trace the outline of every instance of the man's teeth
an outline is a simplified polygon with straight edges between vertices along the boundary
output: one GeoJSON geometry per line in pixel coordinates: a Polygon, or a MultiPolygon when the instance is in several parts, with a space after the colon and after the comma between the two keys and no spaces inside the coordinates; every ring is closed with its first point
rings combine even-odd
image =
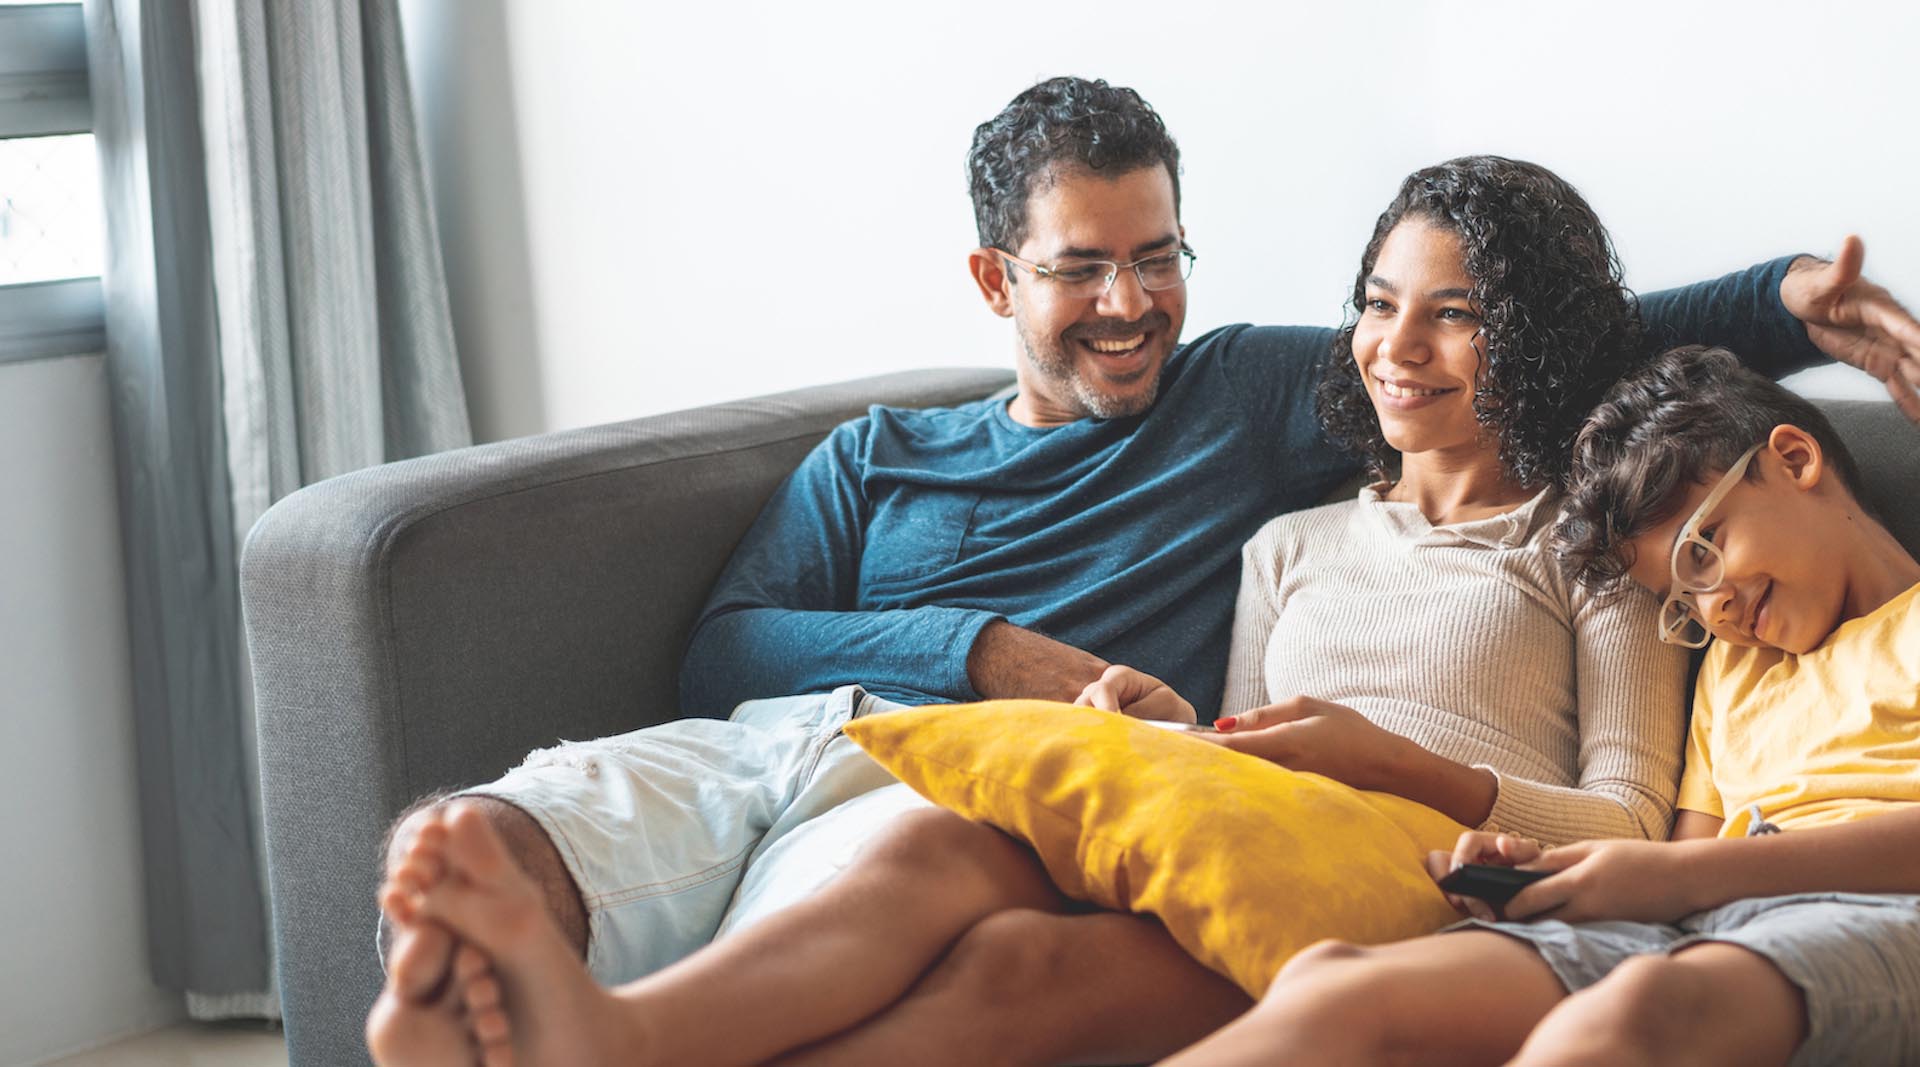
{"type": "Polygon", "coordinates": [[[1095,339],[1084,342],[1096,351],[1108,353],[1117,353],[1126,352],[1138,347],[1144,342],[1145,334],[1124,339],[1108,340],[1095,339]]]}
{"type": "Polygon", "coordinates": [[[1381,381],[1382,390],[1387,396],[1397,398],[1407,398],[1435,396],[1452,391],[1448,389],[1426,389],[1404,388],[1389,382],[1381,381]]]}

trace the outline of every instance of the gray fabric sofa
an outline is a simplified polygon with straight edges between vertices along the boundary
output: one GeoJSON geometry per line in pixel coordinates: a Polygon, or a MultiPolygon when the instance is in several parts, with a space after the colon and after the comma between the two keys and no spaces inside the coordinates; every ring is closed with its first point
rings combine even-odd
{"type": "MultiPolygon", "coordinates": [[[[359,472],[307,488],[276,504],[252,531],[243,561],[242,590],[255,678],[267,851],[280,986],[293,1067],[365,1064],[361,1026],[381,980],[371,932],[380,836],[397,813],[419,794],[491,780],[536,746],[620,732],[677,717],[677,663],[707,588],[775,485],[832,426],[876,403],[934,407],[988,395],[1012,380],[1005,370],[944,370],[897,374],[593,428],[487,445],[359,472]]],[[[1870,496],[1907,545],[1920,547],[1920,435],[1886,403],[1827,404],[1869,474],[1870,496]]]]}
{"type": "Polygon", "coordinates": [[[1012,382],[1008,370],[962,369],[904,373],[472,448],[361,471],[305,488],[277,503],[252,530],[242,562],[242,593],[255,681],[266,843],[280,989],[294,1067],[363,1065],[362,1024],[381,980],[372,934],[379,842],[391,820],[417,795],[493,779],[537,746],[621,732],[678,717],[677,667],[694,619],[727,556],[778,483],[831,428],[876,404],[938,407],[986,396],[1012,382]]]}

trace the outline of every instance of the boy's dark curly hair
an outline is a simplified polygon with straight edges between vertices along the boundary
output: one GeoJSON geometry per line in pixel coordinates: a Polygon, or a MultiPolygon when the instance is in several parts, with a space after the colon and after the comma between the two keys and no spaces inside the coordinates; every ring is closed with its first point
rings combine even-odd
{"type": "MultiPolygon", "coordinates": [[[[1730,469],[1749,448],[1767,440],[1774,427],[1788,423],[1805,431],[1818,443],[1828,466],[1856,501],[1860,501],[1860,475],[1851,454],[1818,406],[1743,365],[1729,350],[1695,345],[1671,349],[1617,382],[1605,394],[1575,438],[1569,489],[1549,542],[1566,575],[1581,584],[1602,590],[1619,584],[1634,561],[1632,540],[1667,521],[1678,510],[1690,486],[1704,483],[1730,469]]],[[[1760,478],[1760,465],[1751,464],[1743,477],[1750,481],[1760,478]]]]}
{"type": "Polygon", "coordinates": [[[1064,169],[1106,172],[1112,178],[1155,164],[1164,166],[1172,182],[1176,217],[1179,209],[1179,150],[1157,114],[1134,89],[1111,86],[1102,80],[1063,76],[1042,81],[1019,94],[995,117],[977,127],[967,161],[970,192],[980,245],[1015,252],[1026,237],[1028,199],[1064,169]]]}
{"type": "Polygon", "coordinates": [[[1481,310],[1484,372],[1472,402],[1478,419],[1497,439],[1500,458],[1515,481],[1524,486],[1564,486],[1573,436],[1602,392],[1640,357],[1642,330],[1634,296],[1627,290],[1608,234],[1584,199],[1570,184],[1539,165],[1495,156],[1471,156],[1451,160],[1410,174],[1376,224],[1352,288],[1352,316],[1337,337],[1322,372],[1315,399],[1330,438],[1365,457],[1376,476],[1385,477],[1395,455],[1383,436],[1352,348],[1356,318],[1364,312],[1366,286],[1386,237],[1404,218],[1418,218],[1455,233],[1462,244],[1473,298],[1481,310]]]}

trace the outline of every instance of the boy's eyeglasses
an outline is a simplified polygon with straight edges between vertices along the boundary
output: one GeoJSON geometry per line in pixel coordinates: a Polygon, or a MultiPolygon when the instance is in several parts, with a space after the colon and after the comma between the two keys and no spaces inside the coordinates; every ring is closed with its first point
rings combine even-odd
{"type": "Polygon", "coordinates": [[[1083,260],[1069,261],[1050,266],[1033,263],[1000,249],[992,249],[1012,263],[1051,283],[1062,296],[1078,299],[1096,298],[1105,294],[1123,270],[1132,269],[1143,290],[1150,292],[1176,288],[1190,276],[1196,254],[1184,244],[1175,250],[1155,254],[1127,263],[1083,260]]]}
{"type": "Polygon", "coordinates": [[[1662,607],[1659,619],[1660,639],[1664,642],[1694,649],[1705,647],[1711,635],[1699,613],[1697,597],[1717,590],[1725,576],[1724,558],[1716,545],[1700,536],[1699,528],[1741,478],[1750,461],[1764,445],[1758,444],[1749,449],[1730,468],[1678,532],[1670,558],[1671,590],[1662,607]]]}

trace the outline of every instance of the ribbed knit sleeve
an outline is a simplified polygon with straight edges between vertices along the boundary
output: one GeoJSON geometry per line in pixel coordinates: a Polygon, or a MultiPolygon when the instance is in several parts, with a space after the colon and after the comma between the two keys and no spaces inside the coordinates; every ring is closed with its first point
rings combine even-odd
{"type": "Polygon", "coordinates": [[[1556,786],[1507,775],[1492,767],[1500,787],[1487,827],[1530,837],[1549,845],[1594,838],[1663,838],[1670,828],[1684,742],[1686,652],[1657,640],[1657,603],[1638,586],[1598,595],[1576,587],[1570,591],[1574,622],[1574,664],[1579,742],[1577,786],[1556,786]]]}
{"type": "Polygon", "coordinates": [[[1298,694],[1341,704],[1447,760],[1493,771],[1499,788],[1486,826],[1555,844],[1590,838],[1664,836],[1671,819],[1682,756],[1686,667],[1684,651],[1658,642],[1653,598],[1637,588],[1596,596],[1569,585],[1545,547],[1556,505],[1546,493],[1510,513],[1435,527],[1410,504],[1387,502],[1370,488],[1355,502],[1290,514],[1264,528],[1246,548],[1224,714],[1298,694]]]}
{"type": "Polygon", "coordinates": [[[1232,636],[1220,716],[1234,716],[1268,702],[1265,666],[1267,648],[1279,611],[1280,519],[1269,522],[1242,549],[1242,574],[1236,601],[1232,636]]]}

